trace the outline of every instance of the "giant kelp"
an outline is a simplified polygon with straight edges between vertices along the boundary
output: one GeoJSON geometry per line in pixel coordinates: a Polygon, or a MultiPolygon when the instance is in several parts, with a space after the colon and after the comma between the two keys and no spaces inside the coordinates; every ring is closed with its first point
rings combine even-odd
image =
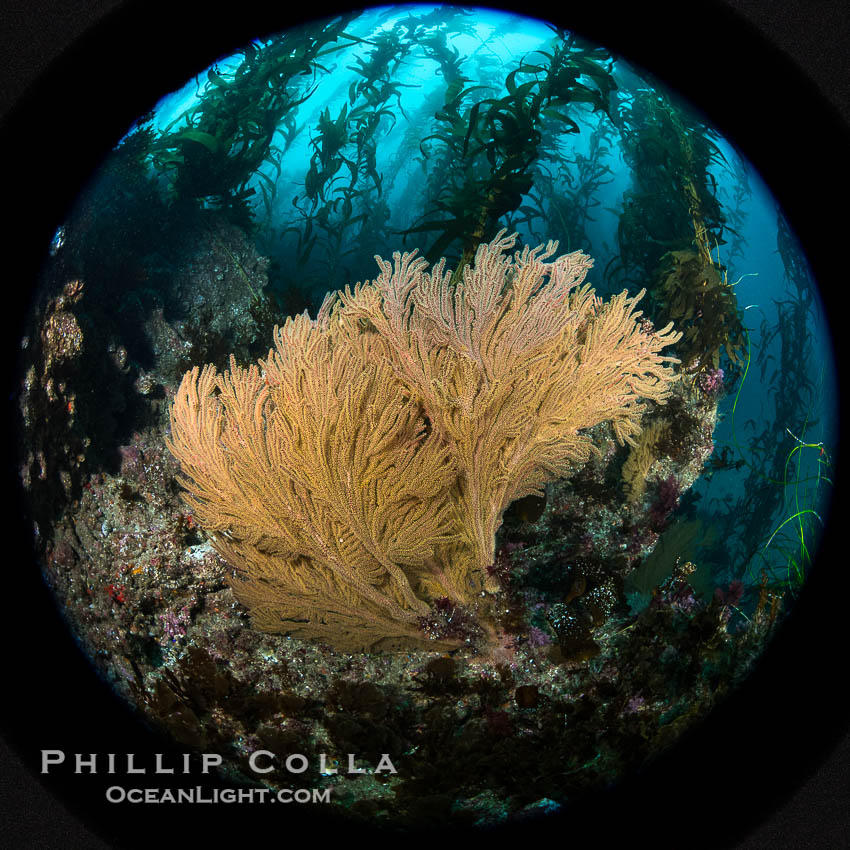
{"type": "Polygon", "coordinates": [[[601,204],[600,195],[604,187],[613,182],[615,176],[611,168],[612,128],[601,119],[593,129],[587,128],[589,138],[588,153],[566,152],[552,127],[544,136],[544,145],[547,149],[547,158],[538,164],[535,173],[534,183],[519,209],[507,216],[513,227],[525,229],[536,239],[542,240],[552,232],[559,232],[568,248],[590,244],[588,225],[596,222],[601,204]]]}
{"type": "MultiPolygon", "coordinates": [[[[573,114],[578,104],[589,104],[593,110],[607,111],[610,93],[617,87],[607,65],[611,57],[602,49],[590,47],[566,32],[558,30],[550,50],[542,50],[520,61],[504,78],[505,94],[500,97],[481,97],[482,85],[467,86],[453,73],[445,78],[447,86],[444,107],[436,115],[438,129],[422,139],[421,145],[432,142],[445,164],[431,171],[431,199],[422,221],[409,228],[406,233],[434,232],[438,234],[426,255],[434,258],[452,247],[460,250],[460,267],[470,260],[476,244],[492,235],[505,215],[518,209],[534,183],[534,169],[543,154],[544,127],[555,124],[562,133],[579,133],[579,126],[573,114]]],[[[422,149],[426,159],[436,153],[422,149]]]]}
{"type": "Polygon", "coordinates": [[[321,112],[310,142],[311,154],[309,167],[304,179],[304,196],[293,199],[293,206],[301,216],[282,230],[282,237],[293,233],[298,244],[295,269],[303,270],[316,246],[320,244],[318,268],[325,282],[340,278],[348,267],[350,253],[362,254],[366,244],[372,252],[382,247],[385,236],[382,225],[388,217],[383,199],[383,177],[377,168],[379,140],[394,127],[401,109],[399,84],[392,79],[412,44],[401,37],[401,26],[372,38],[367,55],[355,57],[355,64],[348,67],[358,76],[349,86],[347,100],[334,118],[328,107],[321,112]]]}
{"type": "Polygon", "coordinates": [[[761,379],[769,388],[767,399],[770,415],[757,422],[753,419],[742,422],[737,414],[738,398],[731,412],[731,438],[724,451],[746,470],[742,498],[726,500],[724,505],[711,501],[716,525],[723,530],[714,544],[713,559],[725,566],[724,579],[750,579],[763,574],[775,592],[797,595],[811,567],[816,541],[823,525],[823,512],[831,480],[830,454],[825,443],[809,436],[817,429],[827,387],[823,370],[815,377],[808,369],[815,356],[810,326],[817,313],[814,284],[808,264],[782,213],[777,209],[777,249],[785,271],[785,296],[774,301],[777,311],[775,324],[763,319],[758,332],[759,345],[755,352],[747,337],[747,369],[738,396],[750,391],[748,371],[759,369],[761,379]]]}
{"type": "Polygon", "coordinates": [[[356,16],[348,15],[332,19],[315,29],[289,31],[263,42],[253,42],[240,51],[241,59],[234,71],[225,73],[214,67],[208,70],[206,84],[191,107],[182,113],[163,130],[152,144],[154,168],[168,176],[175,199],[208,205],[224,210],[243,226],[251,222],[250,199],[257,190],[248,184],[259,176],[266,178],[273,192],[274,184],[260,168],[265,164],[276,165],[295,132],[293,113],[316,89],[302,80],[306,77],[314,82],[320,59],[328,52],[328,45],[343,37],[346,24],[356,16]],[[277,133],[284,135],[284,149],[276,148],[274,142],[277,133]]]}
{"type": "MultiPolygon", "coordinates": [[[[271,255],[281,257],[280,266],[291,270],[282,281],[288,288],[325,290],[341,285],[370,263],[374,253],[389,246],[391,211],[385,197],[405,160],[403,143],[394,161],[388,155],[386,138],[401,119],[410,124],[409,137],[420,137],[419,115],[407,116],[402,105],[402,89],[413,86],[397,81],[399,68],[412,51],[432,58],[447,72],[446,54],[451,56],[442,27],[452,20],[457,31],[462,31],[467,12],[448,8],[424,15],[410,14],[391,28],[361,40],[363,52],[353,57],[347,69],[356,76],[347,89],[347,99],[333,115],[328,106],[320,113],[310,135],[310,161],[303,179],[303,191],[293,198],[287,221],[280,233],[282,244],[276,244],[274,233],[267,238],[271,255]],[[379,171],[379,159],[385,164],[379,171]]],[[[272,220],[272,211],[267,203],[268,218],[272,220]]]]}
{"type": "MultiPolygon", "coordinates": [[[[558,163],[557,174],[587,187],[587,163],[576,160],[573,168],[564,166],[564,136],[579,134],[582,111],[607,112],[614,84],[610,55],[557,28],[548,48],[529,54],[497,73],[485,72],[487,40],[471,55],[461,53],[452,41],[461,33],[475,33],[468,11],[446,8],[423,14],[411,14],[365,39],[345,31],[357,15],[342,16],[305,30],[287,32],[248,45],[225,67],[214,66],[199,83],[195,102],[152,137],[147,160],[177,208],[218,209],[241,226],[257,230],[265,250],[280,271],[277,288],[303,291],[341,285],[371,261],[362,245],[373,251],[389,246],[392,233],[434,235],[425,253],[432,261],[444,252],[465,265],[477,244],[492,237],[543,176],[542,162],[558,163]],[[405,124],[427,171],[419,201],[400,213],[387,205],[387,195],[409,157],[390,155],[405,124]],[[406,99],[405,88],[421,88],[421,83],[403,83],[401,71],[410,62],[434,66],[444,84],[441,106],[431,107],[435,93],[429,94],[425,111],[406,99]],[[353,76],[344,103],[313,109],[314,93],[334,80],[331,60],[343,61],[353,76]],[[295,177],[286,153],[308,134],[308,166],[297,178],[301,187],[288,204],[281,192],[282,176],[295,177]],[[316,116],[305,124],[307,108],[316,116]],[[472,74],[474,61],[481,79],[472,74]]],[[[564,237],[562,233],[546,232],[541,238],[564,237]]],[[[569,234],[578,246],[581,232],[569,234]]]]}
{"type": "Polygon", "coordinates": [[[745,339],[734,291],[716,254],[724,239],[726,220],[717,197],[717,182],[711,168],[724,160],[716,144],[717,134],[682,104],[656,90],[635,83],[628,95],[620,98],[612,117],[621,132],[623,154],[632,171],[633,187],[625,192],[618,230],[619,255],[606,272],[617,283],[650,281],[651,296],[661,321],[675,320],[684,334],[680,350],[686,369],[696,372],[719,368],[723,356],[726,368],[740,366],[745,339]]]}

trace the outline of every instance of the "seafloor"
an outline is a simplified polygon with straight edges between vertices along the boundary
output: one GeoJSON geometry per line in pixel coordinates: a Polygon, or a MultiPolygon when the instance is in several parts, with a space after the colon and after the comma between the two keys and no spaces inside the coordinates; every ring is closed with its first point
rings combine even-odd
{"type": "Polygon", "coordinates": [[[229,570],[181,502],[176,463],[165,447],[169,403],[185,368],[232,351],[243,363],[268,350],[271,326],[281,319],[267,293],[266,262],[232,224],[216,223],[186,240],[177,260],[125,257],[120,268],[127,286],[113,301],[68,273],[73,244],[58,249],[45,271],[43,293],[23,344],[21,471],[43,572],[92,662],[148,723],[166,730],[183,748],[224,755],[223,775],[232,783],[330,789],[333,807],[351,817],[398,827],[444,824],[494,824],[555,810],[632,772],[671,744],[742,679],[762,649],[778,616],[779,602],[766,588],[714,587],[709,566],[688,561],[693,541],[706,533],[694,515],[688,492],[713,451],[712,435],[723,380],[683,374],[666,406],[649,409],[644,423],[659,425],[653,451],[635,465],[604,424],[592,432],[600,453],[568,480],[548,485],[545,500],[524,500],[510,508],[498,537],[494,571],[504,590],[489,604],[496,621],[486,633],[476,624],[476,611],[437,606],[435,631],[462,641],[457,651],[342,654],[325,645],[257,632],[227,584],[229,570]],[[261,749],[276,754],[275,770],[260,777],[248,767],[251,754],[261,749]],[[286,768],[287,755],[305,754],[310,769],[293,776],[286,768]],[[349,753],[363,772],[347,772],[349,753]],[[396,772],[379,768],[387,754],[396,772]]]}

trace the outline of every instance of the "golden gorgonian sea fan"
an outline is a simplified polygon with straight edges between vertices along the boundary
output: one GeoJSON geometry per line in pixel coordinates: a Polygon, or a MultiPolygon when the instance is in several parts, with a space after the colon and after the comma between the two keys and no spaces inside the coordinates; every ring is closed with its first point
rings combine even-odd
{"type": "Polygon", "coordinates": [[[186,372],[172,407],[169,448],[181,464],[184,497],[220,554],[237,570],[231,587],[259,629],[321,640],[347,651],[429,643],[418,625],[436,598],[468,605],[484,591],[499,591],[486,569],[493,562],[496,533],[508,504],[575,470],[595,449],[585,430],[607,420],[619,442],[634,443],[646,399],[663,403],[676,376],[661,350],[680,338],[669,326],[659,331],[643,328],[635,307],[643,292],[631,298],[624,292],[603,303],[583,281],[593,260],[578,251],[552,260],[557,242],[508,255],[517,237],[501,234],[479,250],[456,284],[442,260],[431,269],[415,253],[395,254],[392,265],[378,257],[378,279],[327,297],[315,320],[302,313],[274,330],[274,347],[266,360],[243,369],[234,362],[222,375],[210,366],[186,372]]]}

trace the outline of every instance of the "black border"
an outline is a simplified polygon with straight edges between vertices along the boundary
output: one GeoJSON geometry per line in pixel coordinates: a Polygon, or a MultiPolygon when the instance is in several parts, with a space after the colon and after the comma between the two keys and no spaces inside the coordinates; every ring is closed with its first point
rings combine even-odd
{"type": "MultiPolygon", "coordinates": [[[[637,781],[556,824],[564,841],[592,840],[597,848],[612,845],[615,838],[663,847],[842,846],[850,819],[847,777],[837,758],[846,751],[847,711],[843,691],[846,657],[847,560],[840,537],[844,501],[836,501],[819,565],[796,612],[741,693],[716,712],[705,727],[637,781]],[[799,799],[821,801],[801,822],[799,799]]],[[[846,124],[799,68],[728,7],[737,5],[791,51],[849,115],[847,66],[834,65],[836,43],[822,40],[847,35],[850,12],[844,4],[757,0],[679,2],[557,4],[518,3],[524,13],[556,19],[654,71],[684,93],[748,154],[782,202],[815,267],[833,324],[838,363],[843,365],[846,334],[840,324],[847,226],[843,210],[850,196],[846,163],[850,142],[846,124]]],[[[34,265],[87,173],[139,114],[209,61],[256,35],[274,4],[250,0],[220,7],[209,3],[150,0],[126,3],[107,15],[111,2],[67,1],[0,6],[6,55],[14,59],[16,38],[28,38],[20,51],[30,65],[4,77],[4,94],[18,102],[1,129],[5,214],[3,234],[4,310],[9,316],[3,362],[11,367],[4,398],[14,405],[19,318],[25,309],[34,265]],[[44,58],[66,43],[62,15],[77,31],[97,21],[43,74],[44,58]],[[21,98],[20,83],[38,73],[39,82],[21,98]]],[[[28,533],[14,508],[7,511],[4,581],[4,695],[1,700],[3,732],[31,771],[40,747],[61,747],[70,752],[149,752],[155,743],[99,682],[69,640],[49,598],[29,566],[28,533]]],[[[266,828],[280,841],[333,841],[325,828],[296,840],[293,813],[180,808],[179,813],[149,806],[130,810],[91,804],[100,785],[63,779],[47,786],[64,804],[48,796],[14,758],[2,760],[0,812],[7,847],[96,846],[90,828],[115,847],[212,838],[211,846],[223,846],[226,835],[258,840],[266,828]],[[66,813],[65,805],[90,821],[85,826],[66,813]]],[[[308,10],[286,8],[280,15],[283,21],[333,11],[332,4],[314,3],[308,10]]],[[[7,456],[8,487],[17,488],[15,458],[7,456]]],[[[538,828],[527,825],[513,837],[531,840],[538,828]]]]}

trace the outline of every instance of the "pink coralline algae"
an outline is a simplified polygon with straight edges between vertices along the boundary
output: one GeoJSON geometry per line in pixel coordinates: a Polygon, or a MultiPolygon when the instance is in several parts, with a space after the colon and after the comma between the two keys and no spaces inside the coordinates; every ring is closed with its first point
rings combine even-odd
{"type": "Polygon", "coordinates": [[[622,714],[633,714],[645,709],[646,707],[646,700],[642,695],[638,694],[630,698],[622,714]]]}
{"type": "Polygon", "coordinates": [[[706,394],[712,394],[716,393],[722,388],[724,379],[724,371],[721,367],[703,372],[699,377],[697,382],[701,391],[706,394]]]}
{"type": "Polygon", "coordinates": [[[162,644],[165,645],[172,643],[186,635],[186,628],[191,621],[191,612],[188,606],[184,606],[178,611],[174,610],[170,610],[159,616],[163,626],[163,635],[162,644]]]}
{"type": "Polygon", "coordinates": [[[736,606],[740,605],[744,593],[745,587],[742,581],[738,580],[731,581],[727,590],[719,587],[715,589],[714,595],[721,604],[729,606],[736,606]]]}
{"type": "Polygon", "coordinates": [[[528,639],[528,645],[535,647],[539,647],[547,645],[552,642],[550,636],[538,627],[533,626],[529,628],[528,639]]]}
{"type": "Polygon", "coordinates": [[[656,498],[650,507],[649,514],[650,524],[653,529],[661,529],[666,523],[668,518],[678,505],[679,496],[681,492],[681,487],[675,476],[671,474],[668,478],[658,481],[658,490],[656,498]]]}

